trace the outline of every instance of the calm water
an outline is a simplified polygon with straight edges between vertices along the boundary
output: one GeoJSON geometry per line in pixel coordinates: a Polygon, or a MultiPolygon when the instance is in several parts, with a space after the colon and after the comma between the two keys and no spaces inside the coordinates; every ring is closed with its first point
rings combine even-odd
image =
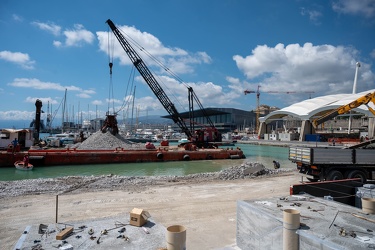
{"type": "Polygon", "coordinates": [[[259,162],[263,164],[268,168],[273,168],[273,160],[279,161],[282,168],[295,168],[295,165],[288,160],[288,147],[283,147],[265,146],[242,144],[237,144],[244,152],[246,159],[236,160],[218,160],[196,161],[191,161],[146,163],[107,164],[91,165],[72,165],[39,167],[35,165],[33,171],[26,171],[18,170],[13,167],[5,168],[0,168],[0,181],[28,179],[61,177],[66,176],[86,176],[112,174],[124,176],[147,176],[170,175],[175,175],[179,176],[197,173],[212,172],[218,171],[231,166],[238,165],[246,161],[253,162],[259,162]]]}

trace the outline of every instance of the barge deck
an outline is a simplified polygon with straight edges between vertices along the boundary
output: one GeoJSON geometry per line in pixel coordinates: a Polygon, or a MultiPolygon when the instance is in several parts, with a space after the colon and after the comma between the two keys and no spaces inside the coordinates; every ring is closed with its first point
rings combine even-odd
{"type": "Polygon", "coordinates": [[[116,148],[115,150],[82,150],[65,148],[67,149],[50,149],[46,150],[40,149],[31,149],[26,151],[11,153],[13,152],[0,152],[0,167],[4,167],[13,166],[15,161],[22,160],[25,154],[29,154],[30,163],[36,166],[42,166],[88,164],[99,164],[122,163],[153,162],[174,161],[203,160],[236,159],[246,158],[240,148],[221,149],[223,148],[213,149],[199,149],[192,151],[177,147],[164,147],[157,149],[140,149],[132,150],[120,148],[116,148]]]}

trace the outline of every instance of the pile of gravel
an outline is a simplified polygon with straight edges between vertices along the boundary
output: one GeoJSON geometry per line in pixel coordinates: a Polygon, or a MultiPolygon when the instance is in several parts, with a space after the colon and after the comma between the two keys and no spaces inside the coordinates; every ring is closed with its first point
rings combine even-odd
{"type": "Polygon", "coordinates": [[[247,162],[238,166],[234,166],[217,172],[193,174],[184,176],[124,176],[112,175],[90,176],[71,176],[56,178],[36,179],[12,181],[0,181],[0,198],[18,196],[32,194],[60,194],[67,193],[101,191],[108,190],[141,191],[146,189],[153,185],[164,185],[171,182],[177,182],[196,183],[217,180],[231,180],[251,178],[255,178],[259,176],[266,176],[293,171],[292,169],[281,169],[273,170],[265,168],[263,164],[259,163],[247,162]]]}
{"type": "Polygon", "coordinates": [[[106,150],[106,149],[110,150],[118,148],[121,148],[129,150],[130,149],[144,149],[145,147],[143,144],[139,143],[135,143],[130,141],[123,137],[119,134],[115,135],[113,135],[108,131],[104,133],[100,131],[97,131],[97,132],[88,137],[86,140],[81,143],[78,143],[74,145],[75,148],[83,150],[97,150],[102,149],[106,150]]]}
{"type": "Polygon", "coordinates": [[[238,166],[236,166],[230,167],[219,172],[219,174],[218,178],[222,180],[231,180],[249,178],[266,175],[275,174],[282,172],[287,172],[292,170],[284,169],[282,169],[272,170],[265,167],[262,163],[254,162],[246,162],[238,166]]]}

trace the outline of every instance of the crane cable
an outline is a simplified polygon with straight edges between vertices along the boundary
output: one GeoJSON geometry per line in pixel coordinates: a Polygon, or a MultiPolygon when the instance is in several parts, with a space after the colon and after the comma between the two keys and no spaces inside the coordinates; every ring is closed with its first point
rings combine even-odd
{"type": "MultiPolygon", "coordinates": [[[[110,103],[112,99],[112,106],[113,114],[117,115],[120,111],[124,109],[129,103],[131,99],[134,99],[134,95],[132,98],[124,98],[123,102],[119,110],[115,111],[114,103],[114,99],[113,82],[112,73],[114,53],[114,40],[112,37],[112,31],[111,33],[108,27],[108,57],[110,72],[110,83],[108,96],[108,113],[110,109],[110,103]]],[[[131,81],[131,87],[130,89],[133,89],[134,80],[135,76],[135,69],[134,64],[131,71],[131,72],[129,76],[127,87],[125,91],[125,97],[129,95],[133,95],[134,94],[130,94],[131,90],[129,90],[129,84],[131,81]]]]}
{"type": "MultiPolygon", "coordinates": [[[[182,84],[186,87],[189,88],[190,86],[183,81],[178,75],[171,70],[159,60],[149,52],[142,46],[136,41],[130,37],[127,33],[120,29],[119,29],[123,35],[127,37],[130,43],[135,46],[138,50],[142,52],[152,60],[160,67],[170,74],[175,80],[182,84]]],[[[181,103],[178,98],[174,95],[172,91],[169,90],[172,94],[174,98],[185,111],[186,111],[185,106],[181,104],[181,103]]],[[[158,75],[153,72],[153,75],[158,78],[160,82],[164,82],[158,77],[158,75]]],[[[169,89],[165,84],[163,85],[168,89],[169,89]]],[[[150,68],[148,69],[151,71],[152,71],[150,68]]]]}
{"type": "MultiPolygon", "coordinates": [[[[129,76],[127,87],[125,93],[125,97],[129,95],[132,95],[130,92],[131,92],[131,89],[133,89],[134,82],[135,74],[135,69],[134,64],[131,71],[131,72],[129,76]],[[130,86],[131,84],[130,91],[129,88],[129,83],[131,82],[130,86]],[[127,93],[129,92],[129,94],[127,93]]],[[[134,96],[131,97],[133,98],[124,98],[123,102],[121,106],[118,111],[115,112],[115,114],[119,113],[122,110],[127,106],[129,105],[131,99],[134,99],[134,96]]]]}
{"type": "Polygon", "coordinates": [[[110,103],[112,99],[113,111],[114,113],[114,107],[113,88],[113,81],[112,76],[113,58],[114,48],[113,39],[110,39],[111,33],[110,35],[109,28],[108,29],[108,57],[110,72],[109,93],[108,91],[108,108],[107,112],[109,115],[110,107],[110,103]],[[111,40],[112,42],[112,47],[110,44],[111,40]],[[112,96],[111,94],[112,91],[112,96]]]}

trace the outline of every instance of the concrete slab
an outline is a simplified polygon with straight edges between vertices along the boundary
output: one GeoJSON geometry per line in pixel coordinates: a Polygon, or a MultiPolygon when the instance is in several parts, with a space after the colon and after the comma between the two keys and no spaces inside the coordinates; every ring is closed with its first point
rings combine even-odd
{"type": "Polygon", "coordinates": [[[148,222],[142,227],[133,226],[129,224],[129,212],[120,216],[108,218],[95,219],[83,221],[64,222],[64,224],[42,224],[49,225],[45,234],[39,234],[39,225],[32,225],[28,233],[21,236],[24,237],[22,246],[17,245],[17,249],[93,249],[161,249],[166,248],[166,228],[149,218],[148,222]],[[60,231],[69,226],[75,227],[73,233],[63,240],[56,240],[56,236],[60,231]],[[91,236],[88,232],[92,229],[93,233],[91,236]]]}
{"type": "Polygon", "coordinates": [[[361,209],[333,201],[309,196],[310,195],[301,195],[261,200],[237,201],[237,229],[236,236],[237,246],[242,249],[282,249],[283,243],[283,209],[295,209],[299,211],[301,215],[301,226],[297,233],[299,236],[299,243],[300,249],[367,249],[375,247],[375,215],[364,214],[361,209]]]}

